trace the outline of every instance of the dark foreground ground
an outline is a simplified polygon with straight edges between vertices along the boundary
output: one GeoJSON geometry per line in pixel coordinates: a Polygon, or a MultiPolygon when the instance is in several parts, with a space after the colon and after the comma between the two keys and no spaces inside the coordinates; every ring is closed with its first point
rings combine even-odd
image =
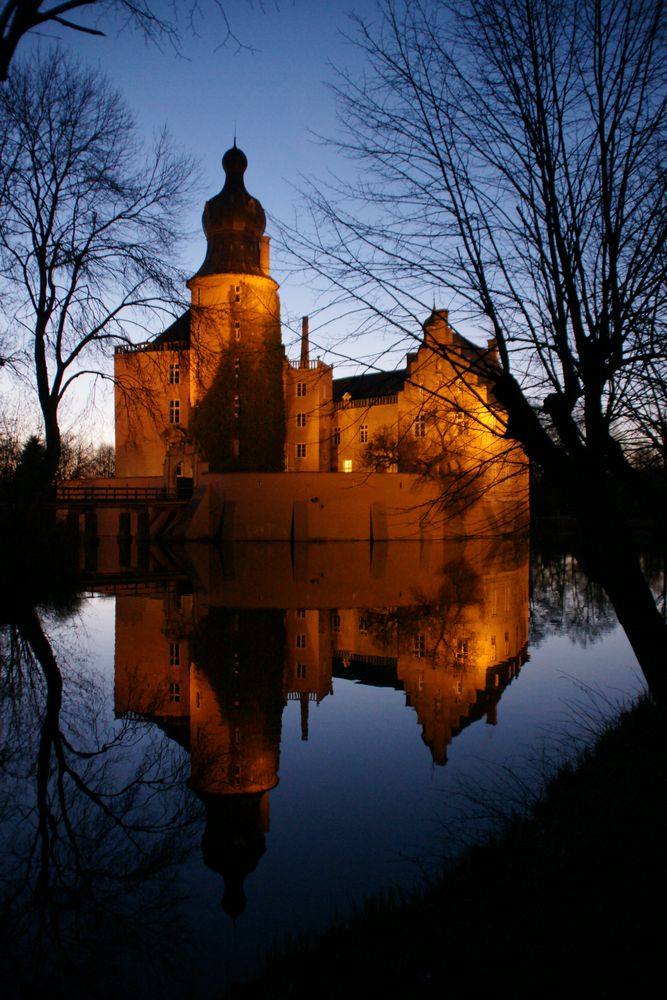
{"type": "Polygon", "coordinates": [[[667,776],[666,729],[667,713],[644,701],[602,734],[596,746],[574,766],[561,770],[550,784],[547,796],[534,805],[527,819],[508,819],[503,832],[491,843],[472,849],[431,892],[407,904],[375,903],[362,917],[270,961],[262,980],[232,989],[233,1000],[308,998],[456,997],[462,990],[475,997],[506,993],[510,996],[617,996],[626,992],[635,997],[662,994],[667,973],[667,776]]]}

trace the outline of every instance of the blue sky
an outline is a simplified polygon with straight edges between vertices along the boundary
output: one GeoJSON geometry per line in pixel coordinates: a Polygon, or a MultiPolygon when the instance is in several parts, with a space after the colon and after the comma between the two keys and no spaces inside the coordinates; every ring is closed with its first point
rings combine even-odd
{"type": "MultiPolygon", "coordinates": [[[[313,132],[333,136],[337,129],[334,99],[327,86],[335,80],[334,66],[362,73],[363,57],[343,36],[355,33],[349,12],[372,19],[376,12],[375,0],[263,0],[224,0],[225,10],[242,47],[231,41],[222,47],[225,29],[214,0],[199,0],[203,17],[196,22],[197,35],[183,30],[181,55],[146,44],[141,34],[104,19],[107,38],[95,38],[58,28],[26,39],[19,48],[19,57],[29,58],[35,47],[60,39],[66,50],[99,67],[121,92],[135,114],[141,131],[148,137],[166,125],[177,144],[201,162],[201,186],[193,192],[192,210],[186,223],[193,236],[184,247],[184,268],[194,274],[203,259],[205,246],[200,222],[204,201],[219,191],[224,181],[220,158],[235,138],[248,157],[247,188],[262,202],[269,217],[268,233],[276,232],[275,218],[293,222],[300,198],[298,190],[309,179],[319,179],[351,169],[335,150],[316,141],[313,132]]],[[[303,313],[311,316],[311,336],[316,352],[342,366],[345,355],[357,357],[362,364],[387,347],[379,341],[347,340],[348,331],[322,310],[323,300],[281,259],[274,242],[272,272],[281,285],[284,338],[290,356],[297,353],[293,341],[303,313]],[[324,354],[326,345],[335,349],[333,354],[324,354]]],[[[110,438],[111,407],[99,397],[103,438],[110,438]]],[[[386,365],[401,363],[401,350],[386,358],[386,365]]],[[[154,7],[169,12],[170,0],[156,0],[154,7]]],[[[176,5],[180,12],[189,5],[186,0],[176,5]]]]}

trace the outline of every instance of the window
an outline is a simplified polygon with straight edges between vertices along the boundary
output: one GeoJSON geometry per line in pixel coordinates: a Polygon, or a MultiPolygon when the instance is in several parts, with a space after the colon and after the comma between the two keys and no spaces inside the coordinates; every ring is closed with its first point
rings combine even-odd
{"type": "Polygon", "coordinates": [[[306,648],[307,642],[307,637],[305,633],[301,633],[296,635],[296,648],[300,648],[302,649],[306,648]]]}
{"type": "Polygon", "coordinates": [[[238,419],[240,414],[240,399],[238,395],[234,395],[234,415],[235,419],[238,419]]]}
{"type": "Polygon", "coordinates": [[[240,373],[240,359],[235,357],[234,364],[234,370],[235,380],[238,381],[240,373]]]}
{"type": "Polygon", "coordinates": [[[305,427],[306,425],[307,416],[305,412],[300,412],[296,414],[296,423],[297,427],[305,427]]]}
{"type": "Polygon", "coordinates": [[[236,747],[239,747],[241,743],[241,731],[239,727],[234,728],[234,743],[236,747]]]}
{"type": "Polygon", "coordinates": [[[306,443],[300,443],[296,445],[296,454],[297,458],[306,458],[306,443]]]}
{"type": "Polygon", "coordinates": [[[368,443],[368,425],[361,425],[359,434],[361,443],[368,443]]]}
{"type": "Polygon", "coordinates": [[[241,298],[241,288],[240,284],[236,284],[238,285],[235,285],[235,300],[236,302],[240,302],[241,298]]]}
{"type": "Polygon", "coordinates": [[[201,709],[201,693],[198,689],[196,692],[196,707],[197,709],[201,709]]]}
{"type": "Polygon", "coordinates": [[[297,678],[306,679],[306,665],[299,662],[296,666],[296,674],[297,678]]]}
{"type": "Polygon", "coordinates": [[[169,701],[175,703],[180,702],[180,684],[174,682],[169,684],[169,701]]]}
{"type": "Polygon", "coordinates": [[[180,666],[180,641],[171,641],[169,648],[169,666],[180,666]]]}
{"type": "Polygon", "coordinates": [[[467,415],[460,411],[456,413],[455,420],[456,425],[459,430],[465,430],[468,424],[467,415]]]}
{"type": "Polygon", "coordinates": [[[305,397],[307,393],[307,384],[301,381],[297,383],[297,389],[296,393],[297,397],[305,397]]]}
{"type": "Polygon", "coordinates": [[[469,644],[467,639],[457,639],[456,659],[459,664],[466,664],[468,657],[468,650],[469,644]]]}
{"type": "Polygon", "coordinates": [[[183,462],[179,462],[176,466],[175,470],[175,474],[178,478],[179,477],[183,475],[183,462]]]}
{"type": "Polygon", "coordinates": [[[421,438],[425,437],[426,433],[426,418],[424,415],[420,415],[415,419],[414,426],[414,436],[417,438],[421,438]]]}
{"type": "Polygon", "coordinates": [[[341,441],[341,431],[340,427],[335,427],[333,433],[333,442],[334,446],[339,446],[341,441]]]}
{"type": "Polygon", "coordinates": [[[423,635],[417,635],[414,640],[413,651],[413,655],[417,658],[423,658],[425,654],[425,639],[423,635]]]}
{"type": "Polygon", "coordinates": [[[368,635],[368,626],[369,624],[367,616],[360,616],[359,621],[359,630],[360,634],[364,636],[368,635]]]}
{"type": "Polygon", "coordinates": [[[234,321],[234,328],[235,340],[238,341],[241,339],[240,322],[236,321],[235,323],[234,321]]]}
{"type": "Polygon", "coordinates": [[[296,610],[296,615],[297,619],[305,619],[306,617],[306,610],[305,608],[301,608],[296,610]]]}
{"type": "Polygon", "coordinates": [[[180,383],[180,366],[179,362],[170,363],[169,370],[169,384],[176,385],[180,383]]]}
{"type": "Polygon", "coordinates": [[[345,459],[343,463],[343,473],[352,473],[352,459],[345,459]]]}
{"type": "Polygon", "coordinates": [[[341,629],[341,619],[339,613],[332,613],[332,628],[334,632],[338,633],[341,629]]]}
{"type": "Polygon", "coordinates": [[[180,424],[180,400],[171,400],[169,403],[169,422],[172,424],[180,424]]]}
{"type": "Polygon", "coordinates": [[[240,765],[234,765],[234,783],[236,786],[240,786],[242,781],[242,770],[240,765]]]}

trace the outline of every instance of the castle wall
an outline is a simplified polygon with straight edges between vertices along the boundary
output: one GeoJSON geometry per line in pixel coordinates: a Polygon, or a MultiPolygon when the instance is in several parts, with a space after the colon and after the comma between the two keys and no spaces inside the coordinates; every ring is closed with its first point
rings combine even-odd
{"type": "Polygon", "coordinates": [[[415,474],[381,474],[295,473],[288,475],[277,473],[204,475],[187,511],[174,534],[188,540],[217,538],[227,540],[318,541],[417,539],[431,537],[457,537],[492,530],[513,530],[520,513],[519,490],[489,489],[474,503],[459,510],[454,504],[442,501],[442,484],[436,480],[424,482],[415,474]]]}

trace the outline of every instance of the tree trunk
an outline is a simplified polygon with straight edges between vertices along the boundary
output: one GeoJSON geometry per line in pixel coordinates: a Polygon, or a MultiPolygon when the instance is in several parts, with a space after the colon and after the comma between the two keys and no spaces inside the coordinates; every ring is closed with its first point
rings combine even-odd
{"type": "Polygon", "coordinates": [[[643,572],[637,548],[629,525],[608,494],[608,490],[581,479],[570,489],[578,519],[579,535],[577,557],[587,575],[603,587],[613,606],[620,624],[624,630],[636,656],[651,694],[658,703],[667,704],[667,623],[659,612],[655,598],[643,572]]]}

